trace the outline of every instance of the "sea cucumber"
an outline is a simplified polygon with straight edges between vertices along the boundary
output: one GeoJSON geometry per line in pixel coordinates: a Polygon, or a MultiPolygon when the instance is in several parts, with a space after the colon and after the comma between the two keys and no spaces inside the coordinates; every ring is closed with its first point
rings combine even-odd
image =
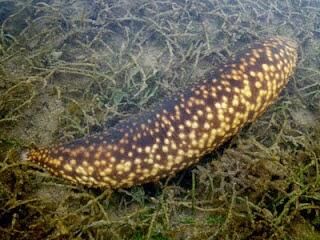
{"type": "Polygon", "coordinates": [[[297,45],[294,41],[284,37],[274,37],[262,41],[253,43],[241,50],[225,64],[210,72],[201,80],[161,102],[150,110],[134,116],[99,134],[89,136],[69,143],[47,148],[30,150],[24,158],[40,165],[52,173],[77,183],[93,186],[112,188],[128,187],[147,182],[156,181],[162,178],[169,176],[198,162],[203,155],[212,151],[240,130],[245,124],[253,121],[264,112],[267,107],[274,102],[294,71],[297,59],[297,45]]]}

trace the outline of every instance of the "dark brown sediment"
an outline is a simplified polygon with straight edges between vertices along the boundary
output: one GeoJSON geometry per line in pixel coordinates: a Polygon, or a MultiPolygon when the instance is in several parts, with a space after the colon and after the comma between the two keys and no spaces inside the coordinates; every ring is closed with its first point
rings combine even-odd
{"type": "Polygon", "coordinates": [[[242,50],[226,64],[220,67],[217,71],[207,74],[205,78],[173,96],[166,99],[151,110],[131,118],[100,134],[91,136],[66,144],[46,149],[32,150],[27,154],[26,158],[44,167],[54,174],[84,185],[115,188],[126,187],[156,180],[171,175],[195,163],[205,154],[213,150],[239,131],[247,123],[253,121],[266,110],[268,106],[274,102],[294,71],[297,58],[297,46],[295,42],[289,39],[281,37],[274,37],[261,42],[254,43],[242,50]]]}

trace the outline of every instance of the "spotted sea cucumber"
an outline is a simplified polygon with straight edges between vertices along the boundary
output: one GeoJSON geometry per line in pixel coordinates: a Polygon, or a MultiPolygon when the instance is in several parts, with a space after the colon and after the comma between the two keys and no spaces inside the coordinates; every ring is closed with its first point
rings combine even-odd
{"type": "Polygon", "coordinates": [[[236,133],[247,123],[253,121],[266,110],[268,106],[274,102],[294,71],[297,59],[297,43],[285,37],[274,37],[262,41],[253,43],[241,50],[225,64],[218,67],[216,71],[209,72],[206,77],[185,89],[166,99],[151,110],[140,114],[116,125],[116,126],[98,134],[49,148],[30,150],[24,158],[42,166],[52,173],[77,183],[93,186],[112,188],[128,187],[147,182],[155,181],[174,174],[180,170],[198,162],[203,155],[212,151],[236,133]]]}

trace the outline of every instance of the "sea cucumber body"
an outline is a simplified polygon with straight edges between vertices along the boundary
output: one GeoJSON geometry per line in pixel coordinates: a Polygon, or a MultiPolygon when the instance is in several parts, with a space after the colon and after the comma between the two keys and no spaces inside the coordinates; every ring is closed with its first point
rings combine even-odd
{"type": "Polygon", "coordinates": [[[293,73],[297,58],[297,48],[296,43],[286,38],[277,37],[254,43],[242,50],[226,64],[217,69],[217,71],[207,74],[205,78],[173,96],[169,97],[149,111],[141,113],[97,135],[92,135],[70,143],[44,149],[35,149],[30,151],[26,158],[42,166],[54,174],[78,183],[93,186],[114,188],[127,187],[134,185],[157,180],[171,175],[197,162],[205,154],[212,151],[240,130],[246,123],[254,121],[277,97],[293,73]]]}

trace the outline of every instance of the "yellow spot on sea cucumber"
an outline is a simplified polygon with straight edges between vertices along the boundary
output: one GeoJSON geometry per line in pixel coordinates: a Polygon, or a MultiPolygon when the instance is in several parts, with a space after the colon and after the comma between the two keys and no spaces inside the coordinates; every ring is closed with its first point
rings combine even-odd
{"type": "Polygon", "coordinates": [[[167,146],[163,146],[162,149],[162,151],[166,153],[166,152],[170,151],[169,150],[167,146]]]}
{"type": "Polygon", "coordinates": [[[71,172],[73,169],[71,165],[69,164],[65,164],[64,167],[65,170],[71,172]]]}

